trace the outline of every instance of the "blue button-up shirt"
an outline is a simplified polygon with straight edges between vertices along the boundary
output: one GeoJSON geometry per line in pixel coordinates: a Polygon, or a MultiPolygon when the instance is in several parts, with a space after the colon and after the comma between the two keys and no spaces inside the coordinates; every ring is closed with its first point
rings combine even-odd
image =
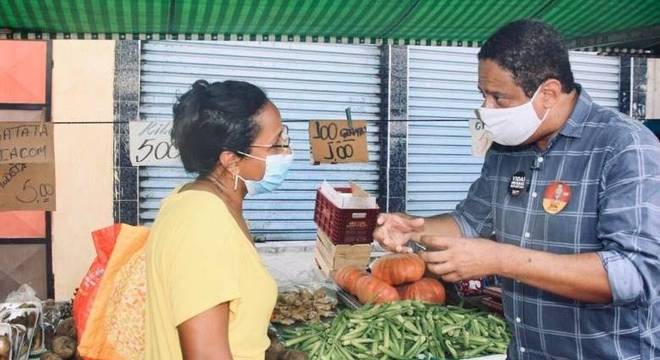
{"type": "Polygon", "coordinates": [[[481,176],[470,188],[467,198],[459,204],[453,214],[465,236],[495,238],[499,242],[556,254],[570,254],[597,252],[607,272],[614,302],[606,305],[588,304],[562,297],[510,279],[503,279],[503,302],[505,315],[514,335],[508,356],[514,359],[558,358],[579,359],[652,359],[660,357],[660,147],[656,137],[639,122],[597,104],[582,90],[570,117],[544,152],[533,146],[512,148],[494,144],[486,155],[481,176]],[[544,189],[554,181],[561,181],[570,185],[571,199],[562,211],[554,215],[543,210],[544,189]],[[516,197],[511,194],[509,187],[512,175],[520,171],[525,173],[527,188],[516,197]]]}

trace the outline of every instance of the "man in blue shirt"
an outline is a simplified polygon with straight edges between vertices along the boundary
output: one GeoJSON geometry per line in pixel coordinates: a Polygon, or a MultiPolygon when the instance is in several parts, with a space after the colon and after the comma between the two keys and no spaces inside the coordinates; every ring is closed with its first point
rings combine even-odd
{"type": "Polygon", "coordinates": [[[478,278],[493,274],[503,277],[503,309],[514,338],[507,352],[510,359],[652,359],[660,357],[660,146],[654,135],[639,122],[595,103],[573,78],[567,51],[557,31],[542,22],[523,20],[506,25],[489,38],[479,52],[479,88],[485,99],[477,113],[493,143],[486,155],[480,178],[472,185],[467,196],[452,213],[426,218],[416,218],[403,214],[385,214],[380,217],[373,236],[385,247],[394,251],[407,251],[405,244],[410,240],[421,242],[429,251],[422,253],[429,270],[448,282],[478,278]]]}

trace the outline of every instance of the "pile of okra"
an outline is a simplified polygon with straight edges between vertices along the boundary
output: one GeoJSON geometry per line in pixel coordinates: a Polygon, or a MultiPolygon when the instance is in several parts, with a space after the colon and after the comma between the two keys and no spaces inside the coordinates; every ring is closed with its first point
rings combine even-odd
{"type": "Polygon", "coordinates": [[[477,309],[468,309],[461,306],[440,306],[414,301],[403,301],[389,304],[367,305],[355,310],[343,310],[329,323],[315,323],[292,329],[288,329],[283,332],[284,346],[303,351],[312,359],[463,359],[490,354],[504,353],[511,338],[505,322],[501,318],[477,309]]]}

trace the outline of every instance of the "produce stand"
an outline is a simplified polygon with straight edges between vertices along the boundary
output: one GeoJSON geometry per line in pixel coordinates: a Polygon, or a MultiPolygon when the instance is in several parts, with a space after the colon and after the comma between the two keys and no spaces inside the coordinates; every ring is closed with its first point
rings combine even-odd
{"type": "MultiPolygon", "coordinates": [[[[400,359],[407,358],[393,355],[387,356],[371,357],[371,346],[378,350],[382,346],[387,346],[394,341],[403,337],[417,337],[419,347],[427,338],[421,338],[430,334],[441,334],[438,338],[454,341],[459,337],[461,342],[468,341],[485,342],[480,346],[472,345],[472,351],[476,352],[489,347],[486,339],[479,331],[475,334],[474,323],[486,324],[491,321],[491,327],[501,323],[501,329],[505,328],[504,321],[498,316],[483,311],[477,298],[472,299],[463,306],[423,304],[419,302],[405,301],[375,306],[371,305],[364,305],[354,296],[341,289],[336,290],[331,287],[325,287],[328,294],[337,298],[337,317],[325,318],[322,323],[311,324],[302,321],[288,326],[278,325],[271,326],[271,330],[276,334],[276,338],[288,348],[301,350],[306,347],[307,353],[315,354],[308,349],[316,347],[318,353],[321,349],[322,343],[315,339],[332,334],[337,337],[336,344],[346,344],[349,358],[366,358],[400,359]],[[397,322],[394,309],[410,309],[400,313],[407,319],[414,319],[407,316],[414,311],[438,313],[437,319],[438,323],[437,328],[418,334],[402,325],[397,325],[399,335],[388,329],[384,336],[389,340],[379,339],[384,335],[373,330],[367,336],[367,330],[382,323],[397,322]],[[447,321],[460,320],[464,316],[472,316],[476,321],[469,320],[467,326],[444,324],[439,317],[446,317],[447,321]],[[343,330],[338,323],[345,323],[343,330]],[[336,334],[329,330],[334,326],[336,334]],[[472,340],[463,337],[472,335],[472,340]],[[371,311],[373,317],[368,316],[371,311]]],[[[506,354],[482,354],[469,356],[469,351],[464,351],[468,356],[461,356],[461,351],[457,350],[457,357],[434,357],[431,352],[417,354],[412,359],[440,359],[445,358],[491,360],[506,359],[506,354]]],[[[333,352],[323,349],[323,355],[310,356],[311,359],[332,359],[347,358],[346,354],[336,350],[333,352]]],[[[429,325],[425,318],[414,325],[421,329],[429,325]]],[[[506,335],[507,342],[500,341],[499,350],[505,350],[510,335],[506,335]]],[[[413,340],[403,343],[413,347],[413,340]]],[[[445,344],[444,351],[449,351],[445,344]]],[[[416,321],[410,321],[411,326],[416,321]]]]}
{"type": "Polygon", "coordinates": [[[426,266],[417,254],[380,254],[374,258],[369,252],[362,254],[360,246],[371,246],[346,240],[356,238],[349,228],[350,221],[363,221],[358,227],[365,234],[372,234],[374,224],[364,221],[370,215],[354,217],[350,214],[365,212],[369,205],[363,207],[357,202],[369,200],[363,196],[356,198],[349,187],[332,188],[325,183],[317,193],[315,218],[319,227],[315,260],[324,276],[324,284],[298,285],[299,290],[285,290],[280,293],[270,333],[272,338],[284,349],[298,352],[290,357],[272,357],[276,359],[416,359],[506,359],[505,353],[511,338],[507,325],[497,310],[481,302],[486,296],[496,297],[497,292],[467,291],[464,282],[455,286],[443,284],[437,279],[426,277],[426,266]],[[335,307],[330,310],[322,292],[334,300],[335,307]]]}
{"type": "Polygon", "coordinates": [[[0,320],[2,327],[14,330],[6,334],[0,331],[0,340],[2,344],[0,348],[0,359],[14,359],[18,360],[37,359],[43,359],[46,354],[58,353],[67,358],[73,358],[76,351],[76,333],[71,314],[71,302],[55,302],[51,300],[40,301],[32,300],[24,301],[9,302],[0,304],[0,320]],[[9,350],[8,357],[6,350],[9,350]]]}

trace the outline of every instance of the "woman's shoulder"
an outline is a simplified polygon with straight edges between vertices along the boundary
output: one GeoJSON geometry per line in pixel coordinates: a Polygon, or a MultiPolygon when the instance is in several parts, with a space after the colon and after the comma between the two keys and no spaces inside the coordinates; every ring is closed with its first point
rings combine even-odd
{"type": "Polygon", "coordinates": [[[233,218],[224,202],[214,194],[206,191],[192,190],[185,190],[187,191],[174,192],[162,201],[160,209],[152,228],[152,232],[161,236],[172,236],[179,235],[183,232],[188,233],[200,231],[218,230],[222,228],[229,229],[232,225],[233,218]]]}
{"type": "Polygon", "coordinates": [[[193,216],[193,217],[218,211],[229,213],[226,204],[216,195],[208,191],[195,189],[187,189],[189,190],[175,191],[163,201],[162,206],[163,211],[166,207],[168,212],[175,212],[193,216]]]}
{"type": "Polygon", "coordinates": [[[179,249],[183,246],[195,248],[205,248],[219,246],[226,246],[231,243],[238,231],[232,216],[224,202],[214,194],[205,191],[187,190],[178,193],[174,193],[164,200],[151,232],[151,239],[157,239],[151,243],[156,247],[173,247],[179,249]]]}

